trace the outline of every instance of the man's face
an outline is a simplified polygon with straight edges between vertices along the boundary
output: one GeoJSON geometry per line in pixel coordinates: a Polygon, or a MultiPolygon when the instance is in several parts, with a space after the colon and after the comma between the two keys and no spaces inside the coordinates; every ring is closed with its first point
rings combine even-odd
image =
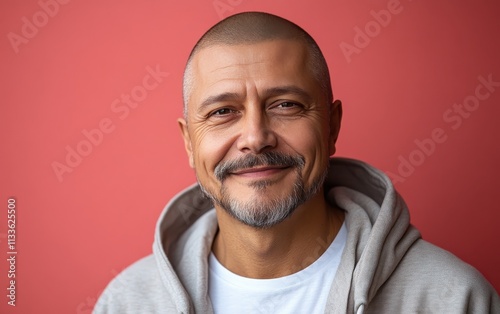
{"type": "Polygon", "coordinates": [[[298,206],[314,197],[322,197],[321,188],[328,164],[329,155],[333,154],[340,121],[340,108],[337,103],[329,104],[317,81],[309,68],[308,51],[302,42],[287,40],[272,40],[254,44],[236,45],[215,45],[200,50],[192,60],[193,85],[189,96],[187,121],[179,119],[191,165],[195,169],[198,180],[204,191],[219,206],[244,223],[256,227],[269,227],[284,220],[298,206]]]}

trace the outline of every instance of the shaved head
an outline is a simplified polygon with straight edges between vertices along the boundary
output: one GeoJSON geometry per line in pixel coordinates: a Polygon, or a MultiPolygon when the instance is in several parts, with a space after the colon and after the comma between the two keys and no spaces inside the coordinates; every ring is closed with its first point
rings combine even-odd
{"type": "Polygon", "coordinates": [[[193,59],[198,52],[205,48],[216,45],[234,45],[253,44],[265,41],[278,40],[285,40],[302,41],[307,48],[309,53],[309,67],[313,76],[320,86],[330,104],[333,100],[333,96],[328,68],[322,52],[312,37],[299,26],[285,19],[271,14],[259,12],[245,12],[239,14],[233,15],[221,21],[208,30],[198,41],[191,52],[187,62],[184,74],[183,86],[184,116],[187,117],[187,107],[191,93],[194,87],[194,80],[191,65],[193,59]]]}

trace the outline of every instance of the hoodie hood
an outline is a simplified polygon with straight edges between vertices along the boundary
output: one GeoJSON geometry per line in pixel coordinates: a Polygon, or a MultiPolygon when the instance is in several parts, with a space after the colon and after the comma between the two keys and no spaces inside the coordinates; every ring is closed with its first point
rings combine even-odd
{"type": "Polygon", "coordinates": [[[346,211],[345,220],[348,231],[347,243],[327,303],[327,308],[338,308],[335,312],[342,313],[348,312],[363,313],[365,305],[371,301],[381,286],[386,282],[410,247],[421,237],[419,231],[410,225],[410,218],[408,209],[402,197],[396,192],[390,179],[381,171],[361,161],[343,158],[333,158],[331,162],[331,168],[326,181],[327,199],[346,211]]]}
{"type": "MultiPolygon", "coordinates": [[[[325,194],[328,200],[345,211],[345,221],[348,233],[347,240],[339,267],[331,288],[326,307],[330,313],[363,312],[364,306],[370,302],[379,289],[390,276],[407,251],[420,236],[419,232],[410,225],[409,213],[406,205],[385,174],[363,162],[345,158],[332,158],[327,178],[325,182],[325,194]]],[[[196,183],[180,193],[167,204],[157,223],[153,251],[160,273],[161,279],[176,305],[180,313],[213,313],[208,293],[208,257],[217,228],[216,217],[212,202],[203,195],[196,183]]]]}

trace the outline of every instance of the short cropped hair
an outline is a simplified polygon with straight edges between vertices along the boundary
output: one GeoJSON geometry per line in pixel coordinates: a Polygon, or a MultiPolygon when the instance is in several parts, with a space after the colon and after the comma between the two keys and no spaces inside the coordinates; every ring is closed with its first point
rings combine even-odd
{"type": "Polygon", "coordinates": [[[309,54],[309,66],[315,79],[316,79],[327,99],[330,103],[333,102],[333,95],[328,67],[325,59],[319,47],[313,38],[304,30],[296,24],[278,16],[267,13],[259,12],[246,12],[233,15],[221,21],[208,30],[198,41],[190,53],[184,72],[183,85],[184,117],[187,118],[187,107],[189,98],[193,88],[193,74],[191,68],[191,62],[196,53],[206,47],[217,45],[227,45],[250,44],[258,43],[264,41],[280,39],[302,41],[306,44],[309,54]]]}

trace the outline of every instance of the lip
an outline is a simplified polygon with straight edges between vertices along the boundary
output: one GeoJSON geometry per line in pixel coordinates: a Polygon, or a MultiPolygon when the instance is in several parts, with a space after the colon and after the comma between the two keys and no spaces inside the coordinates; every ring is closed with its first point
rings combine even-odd
{"type": "Polygon", "coordinates": [[[265,177],[273,175],[278,173],[289,168],[291,168],[287,166],[264,166],[260,167],[256,167],[244,169],[239,170],[231,173],[233,175],[235,175],[245,177],[265,177]]]}

